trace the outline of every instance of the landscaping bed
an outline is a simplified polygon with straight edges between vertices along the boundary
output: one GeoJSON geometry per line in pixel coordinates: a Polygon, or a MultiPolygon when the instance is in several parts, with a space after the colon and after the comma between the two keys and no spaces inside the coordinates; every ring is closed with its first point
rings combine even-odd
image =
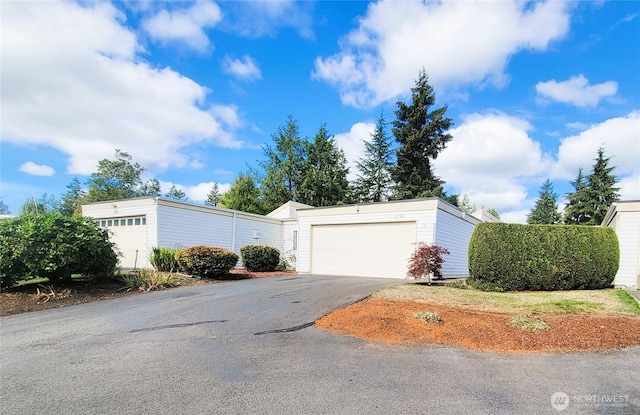
{"type": "Polygon", "coordinates": [[[368,340],[387,343],[398,343],[452,345],[473,349],[508,352],[563,351],[599,350],[628,347],[640,345],[640,310],[635,300],[629,301],[617,290],[519,293],[490,293],[467,289],[405,285],[381,291],[363,301],[333,312],[316,321],[316,328],[368,340]],[[549,327],[536,331],[512,325],[511,320],[514,316],[525,317],[534,322],[544,322],[549,327]],[[424,322],[413,315],[425,311],[436,314],[442,320],[437,323],[424,322]]]}
{"type": "MultiPolygon", "coordinates": [[[[138,290],[129,290],[122,280],[115,279],[88,282],[80,280],[74,281],[63,286],[52,286],[47,283],[22,285],[7,290],[0,293],[0,316],[16,314],[90,302],[132,295],[139,295],[145,292],[138,290]]],[[[226,280],[272,277],[295,274],[295,271],[273,272],[250,272],[243,270],[233,269],[226,280]]],[[[183,275],[178,277],[176,286],[187,286],[220,283],[224,280],[204,279],[198,279],[183,275]]]]}

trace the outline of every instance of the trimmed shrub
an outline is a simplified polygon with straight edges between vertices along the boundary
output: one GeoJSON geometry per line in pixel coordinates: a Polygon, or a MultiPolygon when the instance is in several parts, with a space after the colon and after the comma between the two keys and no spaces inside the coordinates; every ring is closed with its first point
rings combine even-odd
{"type": "Polygon", "coordinates": [[[158,247],[153,247],[149,255],[149,261],[156,271],[161,272],[177,272],[179,269],[179,265],[176,259],[176,255],[179,250],[178,248],[158,247]]]}
{"type": "Polygon", "coordinates": [[[481,223],[476,226],[469,245],[469,257],[470,283],[502,289],[506,291],[517,290],[553,290],[598,289],[609,287],[612,283],[619,265],[619,249],[617,237],[613,228],[586,226],[544,225],[527,225],[500,223],[481,223]]]}
{"type": "Polygon", "coordinates": [[[224,248],[200,245],[179,250],[175,257],[182,270],[191,275],[198,275],[202,277],[212,278],[222,276],[228,274],[231,269],[235,267],[238,261],[238,255],[231,251],[224,248]]]}
{"type": "Polygon", "coordinates": [[[78,216],[67,216],[56,213],[42,213],[40,214],[24,214],[17,217],[0,221],[0,283],[3,288],[11,286],[17,281],[39,278],[48,278],[50,282],[69,282],[73,274],[81,274],[87,276],[113,276],[118,262],[118,257],[113,244],[109,239],[107,230],[99,228],[91,218],[78,216]]]}
{"type": "Polygon", "coordinates": [[[433,278],[438,279],[442,279],[443,277],[441,271],[442,265],[444,261],[442,255],[450,253],[447,249],[437,245],[427,245],[423,243],[419,243],[409,260],[408,275],[412,278],[417,279],[433,275],[433,278]]]}
{"type": "Polygon", "coordinates": [[[280,254],[278,250],[272,247],[266,246],[248,245],[240,248],[240,250],[244,267],[249,271],[254,272],[271,272],[276,270],[280,262],[280,254]]]}

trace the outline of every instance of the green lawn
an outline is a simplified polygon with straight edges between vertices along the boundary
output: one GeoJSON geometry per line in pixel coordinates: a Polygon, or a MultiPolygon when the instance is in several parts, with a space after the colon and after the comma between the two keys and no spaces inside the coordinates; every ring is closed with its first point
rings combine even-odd
{"type": "Polygon", "coordinates": [[[413,284],[406,284],[388,288],[374,294],[373,298],[396,301],[411,301],[437,304],[468,309],[511,314],[570,314],[592,312],[599,312],[621,314],[640,314],[640,306],[628,292],[616,289],[559,291],[547,292],[486,292],[470,288],[463,289],[446,286],[429,286],[413,284]]]}

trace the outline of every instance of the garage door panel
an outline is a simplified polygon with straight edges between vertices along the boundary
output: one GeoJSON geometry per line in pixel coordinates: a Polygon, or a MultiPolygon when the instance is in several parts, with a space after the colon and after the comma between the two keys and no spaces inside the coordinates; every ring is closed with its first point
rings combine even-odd
{"type": "Polygon", "coordinates": [[[396,278],[405,278],[408,259],[415,248],[416,234],[416,222],[396,222],[394,223],[380,223],[337,225],[317,225],[312,227],[311,272],[318,274],[396,278]]]}

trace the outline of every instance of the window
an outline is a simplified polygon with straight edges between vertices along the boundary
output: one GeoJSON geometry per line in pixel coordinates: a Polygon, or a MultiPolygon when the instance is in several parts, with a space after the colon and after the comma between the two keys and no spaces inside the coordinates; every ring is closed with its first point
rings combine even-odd
{"type": "Polygon", "coordinates": [[[146,225],[146,218],[142,218],[142,225],[146,225]]]}
{"type": "Polygon", "coordinates": [[[135,225],[140,225],[141,223],[141,219],[139,218],[135,218],[135,225]]]}
{"type": "Polygon", "coordinates": [[[101,226],[104,227],[106,226],[106,221],[104,220],[101,221],[101,226]]]}
{"type": "Polygon", "coordinates": [[[296,250],[297,250],[297,230],[294,230],[293,233],[293,249],[296,250]]]}
{"type": "Polygon", "coordinates": [[[108,220],[107,222],[107,226],[112,226],[112,222],[114,222],[112,220],[108,220]]]}
{"type": "Polygon", "coordinates": [[[113,226],[119,226],[120,221],[117,219],[116,218],[113,222],[113,226]]]}
{"type": "Polygon", "coordinates": [[[126,219],[121,219],[120,222],[120,226],[126,226],[126,219]]]}
{"type": "Polygon", "coordinates": [[[127,225],[129,226],[133,226],[133,220],[132,218],[128,218],[127,221],[127,225]]]}

